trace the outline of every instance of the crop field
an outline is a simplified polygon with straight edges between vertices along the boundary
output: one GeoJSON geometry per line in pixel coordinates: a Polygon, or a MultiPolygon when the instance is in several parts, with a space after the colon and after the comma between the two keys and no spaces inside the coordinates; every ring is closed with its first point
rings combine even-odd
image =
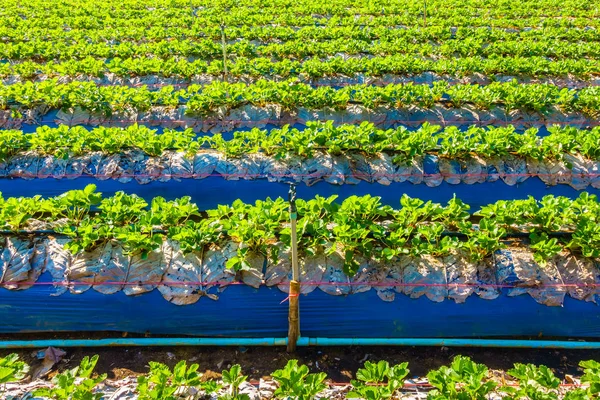
{"type": "MultiPolygon", "coordinates": [[[[285,340],[288,329],[288,303],[300,302],[303,339],[461,338],[552,338],[592,340],[600,338],[597,304],[600,292],[600,2],[588,0],[390,0],[298,0],[88,0],[2,0],[0,8],[0,335],[98,332],[285,340]]],[[[449,369],[429,372],[428,399],[537,398],[597,399],[600,366],[592,360],[581,365],[584,385],[567,391],[549,369],[518,364],[500,378],[467,358],[457,358],[449,369]]],[[[407,365],[366,365],[345,392],[323,384],[325,376],[292,364],[272,375],[275,398],[311,399],[325,390],[319,398],[397,398],[408,374],[407,365]],[[307,384],[286,388],[291,375],[307,384]]],[[[178,387],[198,386],[207,396],[229,386],[228,399],[237,398],[242,375],[238,370],[224,371],[223,382],[201,380],[194,367],[151,364],[150,375],[139,376],[139,399],[185,399],[178,387]]],[[[7,377],[25,367],[11,357],[0,360],[0,391],[7,377]]],[[[84,373],[89,389],[103,384],[84,373]]],[[[47,398],[70,399],[44,388],[47,398]]],[[[90,371],[95,361],[88,359],[79,371],[90,371]]],[[[72,399],[97,399],[83,392],[72,399]]],[[[250,398],[266,397],[248,388],[250,398]]],[[[66,385],[73,375],[57,380],[66,385]]]]}
{"type": "Polygon", "coordinates": [[[371,399],[480,399],[495,398],[518,399],[543,399],[556,400],[560,398],[582,400],[597,398],[600,381],[600,363],[590,360],[579,362],[583,373],[576,381],[572,378],[570,384],[564,383],[545,365],[515,363],[513,367],[505,371],[490,370],[486,365],[477,363],[465,356],[455,356],[449,363],[427,373],[427,379],[411,379],[408,361],[394,365],[386,361],[367,361],[356,372],[356,377],[348,384],[340,385],[332,384],[325,372],[311,372],[308,366],[302,365],[295,359],[289,360],[283,367],[256,381],[244,375],[242,367],[238,364],[229,366],[216,377],[212,374],[200,372],[198,364],[181,361],[171,367],[159,362],[149,362],[149,373],[141,374],[136,379],[112,380],[107,378],[107,374],[93,373],[100,356],[84,357],[75,368],[56,374],[53,385],[40,381],[19,387],[13,383],[23,378],[31,368],[14,353],[0,359],[4,374],[0,376],[0,391],[7,389],[9,398],[27,393],[39,398],[64,399],[136,398],[169,400],[182,399],[200,399],[241,400],[268,398],[285,400],[290,399],[341,399],[348,398],[371,399]]]}

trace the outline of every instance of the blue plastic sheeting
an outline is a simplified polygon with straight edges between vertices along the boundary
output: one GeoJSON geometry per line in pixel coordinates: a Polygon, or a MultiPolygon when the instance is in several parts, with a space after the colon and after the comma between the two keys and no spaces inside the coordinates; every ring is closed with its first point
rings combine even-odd
{"type": "MultiPolygon", "coordinates": [[[[58,111],[56,110],[52,110],[41,119],[39,124],[22,124],[21,129],[22,130],[27,133],[34,133],[38,127],[43,125],[51,127],[56,127],[59,125],[55,121],[58,111]]],[[[237,128],[233,131],[223,132],[220,134],[227,140],[233,137],[233,132],[236,131],[248,131],[253,128],[237,128]]],[[[546,126],[542,126],[538,128],[538,136],[547,136],[549,133],[546,126]]],[[[162,133],[165,127],[160,126],[154,126],[140,122],[139,125],[147,125],[149,128],[157,130],[157,132],[162,133]]],[[[280,128],[280,125],[268,124],[263,129],[270,130],[274,128],[280,128]]],[[[291,125],[292,128],[302,129],[306,126],[298,123],[291,125]]],[[[470,125],[469,124],[459,126],[459,130],[466,131],[470,125]]],[[[410,131],[414,131],[418,129],[418,127],[410,126],[405,127],[410,131]]],[[[211,136],[210,132],[204,133],[197,133],[197,136],[211,136]]],[[[91,125],[80,125],[87,129],[92,129],[95,127],[91,125]]],[[[526,129],[516,129],[517,132],[524,132],[526,129]]],[[[175,128],[175,130],[182,131],[185,129],[183,128],[175,128]]],[[[401,126],[401,124],[397,124],[397,126],[401,126]]]]}
{"type": "MultiPolygon", "coordinates": [[[[50,286],[36,286],[24,291],[12,291],[0,289],[0,333],[63,331],[124,331],[141,333],[190,335],[214,337],[220,336],[241,337],[286,337],[288,303],[281,303],[288,295],[275,288],[262,287],[258,290],[244,285],[236,285],[226,289],[216,301],[204,297],[192,305],[178,306],[164,300],[158,291],[129,298],[121,292],[113,295],[104,295],[92,290],[79,294],[66,294],[56,297],[50,296],[56,289],[50,286]]],[[[508,297],[505,292],[496,300],[485,300],[472,295],[462,305],[450,300],[438,303],[429,300],[424,296],[416,300],[399,294],[393,302],[382,302],[374,290],[348,296],[332,296],[317,290],[300,298],[302,336],[313,337],[421,337],[425,338],[446,337],[542,336],[563,337],[600,337],[600,313],[596,304],[566,298],[563,307],[552,307],[538,304],[528,295],[508,297]]],[[[50,281],[46,273],[40,281],[50,281]]]]}
{"type": "MultiPolygon", "coordinates": [[[[92,177],[83,177],[71,180],[43,179],[28,180],[20,179],[0,179],[0,191],[4,197],[41,195],[45,197],[58,195],[68,190],[81,189],[91,183],[96,184],[99,190],[108,197],[118,191],[136,194],[148,200],[158,196],[173,199],[184,196],[190,196],[200,209],[214,208],[219,204],[229,204],[238,198],[246,202],[253,202],[259,199],[281,197],[287,198],[289,187],[286,183],[269,182],[265,179],[230,181],[216,176],[198,180],[184,179],[178,182],[173,180],[166,182],[154,181],[148,184],[142,185],[133,180],[127,183],[121,183],[116,180],[98,180],[92,177]]],[[[335,185],[322,181],[310,187],[302,183],[297,185],[298,198],[311,199],[316,195],[329,196],[334,194],[339,195],[340,200],[353,195],[366,195],[381,196],[383,203],[398,208],[400,196],[405,193],[410,196],[445,203],[455,195],[476,210],[482,206],[501,200],[528,198],[529,194],[538,199],[549,194],[565,196],[572,198],[578,197],[580,192],[567,185],[546,186],[542,181],[536,178],[531,178],[522,183],[510,186],[500,181],[469,185],[464,184],[454,185],[443,182],[440,186],[431,188],[423,184],[416,185],[409,182],[397,183],[386,186],[376,183],[361,182],[357,184],[335,185]]],[[[600,196],[600,191],[589,186],[586,191],[600,196]]]]}

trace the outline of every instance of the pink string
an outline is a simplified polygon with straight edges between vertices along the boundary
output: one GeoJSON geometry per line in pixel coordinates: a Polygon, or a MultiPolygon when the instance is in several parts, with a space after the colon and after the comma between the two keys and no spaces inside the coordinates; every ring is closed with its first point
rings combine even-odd
{"type": "MultiPolygon", "coordinates": [[[[139,87],[143,86],[160,88],[169,86],[178,87],[187,87],[193,85],[197,85],[202,86],[213,82],[198,82],[194,83],[190,82],[170,83],[96,83],[96,86],[105,86],[103,87],[114,86],[139,87]]],[[[356,82],[332,82],[328,83],[312,82],[307,81],[301,82],[310,86],[321,87],[328,87],[333,86],[344,87],[365,84],[359,82],[358,78],[356,82]]],[[[395,82],[386,81],[376,82],[381,78],[370,76],[368,78],[374,78],[375,82],[368,84],[371,86],[383,86],[391,84],[402,84],[402,82],[394,83],[395,82]]],[[[592,82],[584,84],[587,87],[591,87],[600,86],[600,83],[592,82]]],[[[214,81],[218,81],[217,77],[213,75],[214,81]]],[[[81,81],[84,82],[95,82],[92,80],[87,81],[81,81]]],[[[397,75],[398,77],[402,77],[402,75],[397,75]]],[[[462,83],[454,83],[456,85],[462,83]]],[[[319,77],[314,79],[320,79],[319,77]]]]}
{"type": "MultiPolygon", "coordinates": [[[[506,126],[518,124],[529,125],[564,125],[568,126],[573,125],[600,126],[600,120],[588,120],[588,119],[568,121],[546,120],[539,119],[531,122],[519,120],[515,121],[505,121],[495,118],[488,120],[470,120],[462,119],[454,121],[447,121],[443,120],[438,122],[426,118],[418,120],[385,119],[386,124],[397,124],[410,126],[416,124],[421,124],[425,122],[429,122],[433,124],[438,123],[444,125],[483,125],[506,126]]],[[[130,124],[135,123],[155,125],[161,125],[164,123],[171,123],[186,124],[186,126],[196,126],[206,124],[215,124],[219,123],[232,124],[242,123],[269,124],[277,125],[285,122],[285,118],[273,120],[269,119],[263,120],[252,120],[230,119],[223,120],[215,119],[180,120],[174,119],[130,119],[90,118],[85,121],[80,122],[80,124],[95,124],[106,123],[119,124],[126,123],[130,124]]],[[[303,120],[294,118],[292,122],[302,123],[303,120]]],[[[348,123],[357,123],[348,118],[348,123]]],[[[6,119],[0,119],[0,123],[8,120],[6,119]]],[[[314,121],[326,121],[329,119],[315,120],[314,121]]],[[[24,118],[21,122],[27,122],[24,118]]],[[[371,120],[367,117],[367,121],[371,120]]],[[[41,123],[45,123],[42,119],[41,123]]],[[[363,122],[364,120],[358,121],[363,122]]]]}
{"type": "MultiPolygon", "coordinates": [[[[96,174],[87,172],[67,174],[53,173],[46,174],[22,172],[17,174],[10,174],[0,178],[38,178],[42,179],[46,177],[59,178],[75,178],[86,176],[100,178],[171,178],[175,179],[182,178],[205,178],[210,177],[239,178],[261,178],[274,177],[278,178],[297,177],[312,177],[316,178],[341,176],[324,173],[283,173],[279,174],[275,173],[261,174],[238,173],[224,174],[216,173],[206,174],[184,173],[169,174],[157,173],[137,173],[116,172],[112,174],[96,174]]],[[[449,177],[459,178],[464,177],[484,177],[496,175],[500,177],[559,177],[563,178],[574,177],[582,178],[587,177],[592,178],[599,177],[600,173],[574,173],[569,170],[567,173],[502,173],[498,172],[494,173],[467,173],[463,174],[427,173],[375,173],[371,174],[365,173],[352,173],[348,175],[343,174],[344,177],[372,178],[419,177],[423,178],[434,177],[448,178],[449,177]]]]}
{"type": "Polygon", "coordinates": [[[280,302],[280,304],[282,304],[288,301],[292,297],[299,297],[299,294],[289,294],[285,299],[280,302]]]}
{"type": "MultiPolygon", "coordinates": [[[[306,281],[304,282],[299,282],[300,286],[361,286],[384,287],[434,287],[488,288],[521,288],[525,289],[552,288],[600,288],[600,283],[543,283],[538,285],[475,283],[410,283],[388,282],[349,282],[313,281],[306,281]]],[[[213,281],[209,282],[193,281],[184,282],[178,281],[171,282],[159,281],[142,281],[138,282],[116,281],[96,282],[74,281],[38,282],[31,282],[25,281],[13,282],[10,281],[1,283],[0,286],[56,286],[60,287],[83,286],[142,286],[146,285],[155,286],[216,286],[239,285],[246,285],[241,281],[213,281]]],[[[272,285],[287,285],[290,281],[283,281],[272,285]]]]}

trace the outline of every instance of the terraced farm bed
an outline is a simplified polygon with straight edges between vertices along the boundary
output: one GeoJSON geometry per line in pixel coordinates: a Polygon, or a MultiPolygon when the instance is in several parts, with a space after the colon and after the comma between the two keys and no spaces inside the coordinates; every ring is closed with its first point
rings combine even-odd
{"type": "Polygon", "coordinates": [[[7,0],[0,7],[0,193],[0,251],[0,332],[122,331],[217,336],[284,337],[287,330],[287,296],[292,278],[290,214],[285,196],[290,183],[298,185],[298,236],[303,334],[316,337],[474,337],[541,336],[598,338],[600,329],[596,303],[600,288],[600,205],[600,86],[599,6],[591,1],[528,0],[517,4],[497,0],[456,2],[447,0],[390,2],[253,0],[238,2],[191,0],[61,1],[7,0]]]}

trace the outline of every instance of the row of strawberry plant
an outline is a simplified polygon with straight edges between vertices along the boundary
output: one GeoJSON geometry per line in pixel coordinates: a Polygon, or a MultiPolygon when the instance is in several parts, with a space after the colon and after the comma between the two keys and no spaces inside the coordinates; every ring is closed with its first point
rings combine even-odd
{"type": "MultiPolygon", "coordinates": [[[[225,38],[236,39],[259,40],[265,42],[285,40],[328,40],[344,38],[369,41],[381,39],[386,40],[404,38],[420,43],[436,41],[475,39],[491,42],[506,40],[563,40],[569,42],[594,42],[600,40],[600,34],[596,30],[574,29],[559,27],[549,27],[527,30],[509,30],[502,28],[432,26],[424,27],[400,27],[378,26],[364,28],[355,26],[305,26],[297,28],[286,26],[246,26],[242,27],[224,27],[225,38]]],[[[218,25],[191,26],[188,30],[181,27],[150,27],[133,25],[119,28],[103,27],[99,29],[77,29],[65,30],[65,28],[29,27],[25,36],[21,29],[6,26],[0,27],[0,41],[5,43],[28,42],[33,40],[58,41],[77,41],[84,40],[88,43],[99,43],[112,41],[121,42],[133,41],[139,43],[170,39],[195,39],[208,38],[221,41],[222,31],[218,25]]]]}
{"type": "MultiPolygon", "coordinates": [[[[600,60],[574,59],[550,60],[545,57],[525,57],[511,56],[491,58],[465,57],[432,60],[411,55],[393,55],[368,58],[357,58],[333,57],[322,60],[316,57],[309,58],[301,61],[293,60],[274,61],[270,58],[254,58],[238,57],[234,60],[227,60],[228,77],[252,77],[259,79],[265,76],[272,76],[284,79],[295,76],[311,78],[334,77],[342,76],[353,77],[360,74],[370,77],[381,77],[387,75],[418,74],[426,72],[462,77],[467,77],[475,73],[487,75],[493,79],[495,74],[514,75],[532,77],[561,77],[572,76],[586,79],[600,74],[600,60]]],[[[189,60],[176,57],[166,58],[113,58],[106,60],[87,57],[80,60],[75,59],[58,62],[38,62],[28,61],[0,64],[0,78],[9,79],[16,77],[23,80],[62,77],[71,77],[76,80],[80,76],[101,78],[110,73],[122,78],[145,77],[149,75],[189,79],[205,74],[220,78],[225,70],[222,60],[189,60]]]]}
{"type": "MultiPolygon", "coordinates": [[[[527,57],[534,56],[558,59],[587,58],[596,59],[600,57],[600,51],[595,42],[580,42],[572,43],[559,40],[512,40],[489,42],[485,39],[466,39],[437,42],[416,43],[410,38],[369,41],[346,38],[320,41],[294,40],[278,43],[257,44],[245,39],[224,46],[228,55],[240,57],[273,57],[279,59],[302,59],[306,57],[324,57],[341,53],[349,55],[371,55],[376,56],[402,54],[412,54],[425,57],[439,57],[452,58],[458,56],[476,56],[485,57],[516,56],[527,57]]],[[[223,47],[220,42],[209,39],[160,40],[148,43],[121,42],[115,43],[106,42],[94,43],[66,41],[49,42],[42,39],[36,39],[28,42],[8,43],[0,43],[0,59],[17,60],[29,59],[38,60],[66,60],[91,56],[96,58],[131,57],[141,57],[154,56],[164,58],[175,56],[205,59],[215,59],[223,56],[223,47]]]]}
{"type": "MultiPolygon", "coordinates": [[[[191,10],[176,17],[159,15],[155,12],[147,16],[118,18],[112,18],[110,24],[105,23],[107,15],[97,16],[65,16],[57,17],[49,16],[43,19],[27,18],[8,14],[0,17],[2,25],[13,29],[26,30],[32,28],[43,28],[54,29],[58,28],[100,30],[108,26],[116,28],[127,28],[132,26],[160,28],[188,28],[196,30],[203,26],[219,26],[223,24],[229,27],[286,26],[296,28],[313,26],[396,27],[423,26],[423,12],[396,14],[358,15],[350,16],[312,15],[301,15],[279,9],[273,12],[261,8],[260,12],[244,8],[222,12],[216,12],[211,16],[200,16],[197,9],[191,10]]],[[[477,13],[466,14],[455,8],[448,7],[452,12],[445,15],[427,15],[427,26],[461,27],[487,27],[518,30],[548,28],[583,29],[597,29],[600,24],[597,18],[581,16],[574,16],[570,18],[555,16],[535,16],[527,15],[513,16],[505,13],[501,16],[494,16],[477,13]]]]}
{"type": "Polygon", "coordinates": [[[165,128],[162,133],[142,125],[133,125],[126,128],[110,127],[100,127],[89,130],[81,126],[69,127],[65,125],[61,125],[55,128],[46,126],[38,127],[34,133],[27,133],[17,130],[0,130],[0,160],[5,160],[23,151],[29,150],[46,155],[52,155],[62,159],[69,157],[97,151],[107,154],[117,154],[129,149],[137,149],[151,156],[160,156],[167,150],[185,151],[193,154],[199,150],[203,144],[203,140],[196,140],[196,134],[190,129],[181,131],[165,128]]]}
{"type": "Polygon", "coordinates": [[[301,130],[285,126],[281,129],[263,130],[256,128],[248,132],[234,132],[233,138],[226,140],[219,134],[205,137],[201,139],[212,148],[223,152],[229,156],[237,157],[243,154],[261,152],[281,158],[291,155],[311,158],[313,151],[324,149],[332,154],[340,154],[346,152],[359,152],[369,155],[385,152],[394,152],[394,162],[406,163],[417,157],[432,152],[439,156],[457,159],[467,159],[475,155],[488,158],[515,155],[530,159],[541,160],[561,160],[565,154],[581,155],[589,159],[599,159],[600,155],[597,145],[600,141],[600,129],[581,130],[571,127],[550,126],[548,136],[538,136],[537,128],[531,128],[522,133],[516,132],[513,126],[484,128],[473,126],[463,131],[454,126],[443,128],[425,123],[415,131],[410,131],[404,127],[386,130],[378,129],[371,123],[365,121],[359,125],[348,125],[334,126],[332,122],[307,122],[307,127],[301,130]]]}
{"type": "MultiPolygon", "coordinates": [[[[600,394],[600,363],[592,360],[579,362],[579,366],[583,371],[580,386],[565,386],[561,392],[561,382],[547,366],[515,363],[501,380],[494,376],[484,364],[479,364],[464,356],[455,356],[450,365],[431,370],[427,375],[427,383],[420,386],[427,391],[427,400],[458,399],[484,400],[491,397],[511,399],[554,400],[596,400],[600,394]]],[[[222,372],[221,379],[209,378],[200,373],[198,364],[187,365],[187,361],[180,361],[173,368],[158,362],[149,362],[149,373],[138,376],[135,392],[139,400],[174,400],[212,394],[219,400],[249,400],[247,377],[242,374],[242,368],[237,364],[222,372]]],[[[337,391],[337,398],[359,398],[369,400],[380,400],[400,397],[410,372],[407,361],[393,366],[384,360],[377,362],[366,361],[363,368],[358,369],[348,389],[337,391]]],[[[99,400],[104,397],[101,384],[108,378],[106,374],[93,374],[99,357],[84,357],[79,366],[56,375],[52,380],[52,385],[34,390],[33,395],[56,400],[99,400]]],[[[310,373],[308,366],[299,364],[297,360],[291,359],[284,367],[273,372],[269,380],[275,381],[276,387],[268,398],[307,400],[323,398],[325,390],[329,388],[326,372],[310,373]]],[[[19,360],[15,353],[0,359],[0,391],[2,382],[17,382],[26,377],[30,369],[27,364],[19,360]]]]}
{"type": "MultiPolygon", "coordinates": [[[[588,257],[600,257],[600,205],[596,197],[584,192],[576,200],[548,195],[539,201],[534,199],[501,201],[483,207],[475,213],[469,213],[470,206],[455,198],[443,205],[403,196],[400,200],[401,208],[397,209],[382,204],[380,197],[352,196],[338,204],[336,196],[298,201],[298,244],[304,253],[310,255],[323,251],[330,255],[341,250],[345,260],[344,271],[350,277],[358,271],[357,255],[382,261],[390,261],[401,255],[420,256],[424,255],[443,256],[460,253],[476,263],[505,246],[503,240],[509,235],[528,235],[535,260],[541,265],[554,256],[565,250],[588,257]]],[[[236,270],[249,269],[248,258],[251,254],[262,254],[277,264],[280,248],[275,242],[289,248],[290,236],[288,206],[282,198],[258,201],[253,205],[238,201],[201,213],[188,197],[168,202],[162,197],[153,198],[150,205],[140,197],[119,192],[112,197],[104,198],[92,184],[81,190],[74,190],[57,197],[8,198],[0,200],[0,229],[15,234],[46,229],[66,235],[73,239],[65,246],[73,252],[88,251],[109,240],[119,241],[127,254],[145,254],[159,248],[165,238],[177,240],[184,252],[201,251],[205,246],[225,239],[240,243],[237,256],[228,260],[227,266],[236,270]]]]}
{"type": "MultiPolygon", "coordinates": [[[[422,5],[417,0],[403,2],[397,1],[387,2],[382,10],[381,4],[366,4],[336,0],[327,5],[315,1],[293,2],[289,1],[249,2],[238,3],[230,1],[220,1],[216,2],[196,1],[189,2],[179,0],[166,5],[162,3],[149,4],[144,2],[136,1],[120,3],[124,8],[116,10],[111,9],[114,2],[102,2],[96,1],[75,10],[65,5],[59,5],[50,11],[50,15],[57,14],[61,16],[81,17],[89,16],[100,17],[105,15],[107,11],[114,11],[115,18],[122,18],[151,15],[153,11],[161,17],[177,17],[189,13],[190,7],[209,15],[219,15],[227,10],[247,9],[255,11],[262,9],[272,11],[280,7],[286,6],[300,15],[320,15],[349,16],[357,14],[371,15],[386,14],[401,14],[410,12],[421,11],[422,5]]],[[[518,15],[523,14],[541,16],[584,15],[595,16],[597,12],[596,8],[571,0],[563,2],[537,0],[525,2],[516,6],[511,6],[501,2],[494,2],[487,5],[471,1],[463,2],[455,7],[460,10],[481,11],[494,10],[498,14],[504,14],[512,12],[518,15]]],[[[31,16],[40,0],[21,2],[7,1],[7,9],[14,11],[21,9],[25,17],[31,16]]],[[[432,4],[432,15],[448,13],[452,11],[443,7],[455,4],[450,1],[444,0],[434,0],[432,4]]]]}
{"type": "Polygon", "coordinates": [[[395,162],[404,163],[428,153],[455,159],[466,159],[475,155],[488,158],[514,155],[537,160],[560,160],[566,154],[579,155],[592,160],[600,160],[600,126],[589,130],[555,126],[548,128],[549,134],[541,137],[535,127],[520,133],[512,126],[484,128],[473,126],[463,132],[454,126],[444,128],[426,123],[414,132],[404,127],[383,130],[366,121],[358,125],[346,125],[334,126],[332,121],[324,122],[308,122],[305,129],[291,128],[287,125],[280,129],[267,130],[255,128],[250,131],[235,131],[232,139],[226,140],[220,134],[209,136],[197,137],[191,129],[180,131],[165,128],[162,133],[142,125],[132,125],[126,128],[112,127],[98,127],[89,130],[80,126],[38,127],[34,134],[16,130],[0,130],[0,162],[21,153],[33,151],[41,155],[52,155],[62,159],[92,152],[101,152],[105,154],[116,154],[129,149],[137,149],[150,156],[161,156],[167,149],[188,153],[191,157],[203,148],[215,149],[231,157],[238,157],[244,154],[261,153],[283,159],[291,155],[310,158],[315,150],[325,150],[334,155],[351,152],[358,152],[371,155],[383,152],[395,153],[395,162]]]}
{"type": "Polygon", "coordinates": [[[293,80],[277,82],[260,80],[252,84],[216,82],[203,86],[191,85],[185,90],[176,90],[170,85],[153,92],[146,87],[101,86],[93,82],[72,82],[64,85],[56,80],[0,85],[0,109],[8,109],[12,106],[30,108],[45,106],[54,109],[67,109],[76,107],[105,115],[135,111],[147,111],[154,105],[176,107],[186,100],[186,115],[201,116],[218,110],[223,112],[249,104],[260,107],[270,104],[280,105],[284,110],[295,110],[300,107],[318,110],[326,108],[345,110],[349,104],[360,104],[368,109],[384,106],[403,108],[414,106],[430,108],[437,103],[444,103],[450,107],[459,108],[466,104],[471,104],[480,109],[487,110],[495,106],[503,106],[508,112],[519,110],[545,113],[555,106],[564,112],[580,112],[590,117],[596,117],[600,111],[600,87],[588,87],[581,89],[562,89],[550,84],[519,84],[515,81],[504,83],[495,82],[488,85],[450,85],[446,82],[435,82],[431,85],[395,84],[379,87],[364,85],[350,85],[340,89],[329,87],[315,87],[293,80]]]}
{"type": "MultiPolygon", "coordinates": [[[[145,26],[162,28],[187,27],[198,29],[202,26],[218,26],[222,24],[232,27],[273,26],[286,26],[297,28],[308,26],[340,26],[373,27],[385,26],[396,27],[423,26],[423,12],[396,14],[358,15],[348,16],[314,15],[310,16],[296,14],[292,11],[283,11],[271,12],[267,10],[261,12],[244,8],[222,12],[216,12],[211,16],[203,16],[194,9],[175,17],[166,17],[153,13],[147,16],[119,18],[112,18],[110,25],[105,22],[106,15],[101,16],[49,17],[44,19],[29,18],[25,19],[11,15],[0,17],[2,25],[15,29],[24,29],[45,27],[49,29],[59,28],[100,30],[107,26],[118,28],[137,26],[145,26]]],[[[591,29],[598,28],[599,23],[597,18],[583,16],[579,17],[539,16],[521,15],[516,17],[505,13],[500,18],[479,13],[466,14],[455,8],[448,8],[453,11],[444,15],[427,15],[427,26],[464,27],[487,27],[519,30],[545,28],[591,29]]]]}
{"type": "MultiPolygon", "coordinates": [[[[406,22],[420,22],[423,10],[422,4],[418,2],[360,5],[348,2],[337,2],[327,6],[312,1],[299,3],[277,2],[270,4],[238,4],[223,1],[219,4],[201,5],[183,4],[166,7],[162,4],[155,7],[134,5],[137,9],[119,8],[109,8],[110,3],[94,2],[88,6],[78,8],[76,12],[70,7],[66,13],[63,7],[53,7],[48,9],[50,16],[58,16],[70,23],[74,22],[79,25],[97,24],[110,12],[113,16],[112,23],[123,22],[129,20],[143,19],[151,27],[155,21],[163,24],[167,21],[188,18],[195,16],[218,22],[229,14],[227,21],[243,22],[243,17],[253,17],[262,11],[272,19],[282,10],[286,10],[289,14],[305,20],[314,16],[329,18],[354,18],[358,14],[367,19],[382,15],[395,17],[406,22]]],[[[530,3],[508,8],[502,4],[496,4],[485,7],[467,2],[460,5],[445,1],[434,1],[428,13],[434,21],[463,15],[468,17],[484,19],[489,21],[505,19],[505,24],[518,23],[518,18],[543,19],[557,17],[570,17],[574,19],[593,19],[597,14],[597,10],[572,2],[561,7],[547,2],[536,4],[530,3]]],[[[36,2],[21,2],[17,4],[6,4],[7,10],[12,10],[24,20],[31,20],[34,15],[36,2]]],[[[253,21],[245,21],[250,25],[253,21]]]]}

